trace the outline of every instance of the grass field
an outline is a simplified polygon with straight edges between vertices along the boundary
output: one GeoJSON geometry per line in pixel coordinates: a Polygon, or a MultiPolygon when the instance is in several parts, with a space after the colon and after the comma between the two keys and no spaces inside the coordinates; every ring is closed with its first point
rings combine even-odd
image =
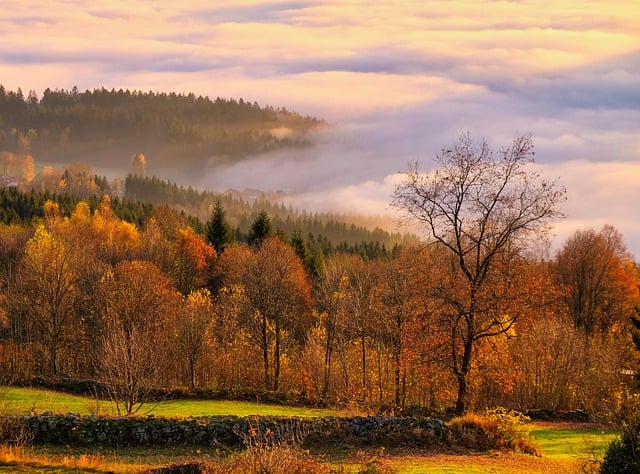
{"type": "MultiPolygon", "coordinates": [[[[398,473],[446,473],[450,474],[499,473],[512,474],[593,472],[593,460],[601,459],[608,444],[618,435],[614,432],[592,424],[556,422],[533,422],[527,425],[531,436],[541,448],[542,456],[537,457],[523,454],[503,453],[478,454],[462,452],[458,454],[395,450],[350,451],[317,453],[339,473],[356,473],[374,459],[398,473]]],[[[35,472],[58,473],[85,472],[140,472],[151,467],[189,460],[211,460],[221,455],[216,448],[177,447],[173,448],[141,448],[117,450],[38,446],[33,448],[16,448],[0,447],[0,472],[35,472]]],[[[113,413],[113,406],[108,402],[43,390],[16,388],[0,389],[0,411],[16,413],[53,411],[61,413],[100,414],[113,413]]],[[[246,402],[181,400],[165,402],[154,408],[153,414],[157,416],[180,417],[222,414],[246,415],[325,416],[343,414],[332,410],[321,410],[246,402]]]]}
{"type": "MultiPolygon", "coordinates": [[[[210,415],[226,415],[231,414],[239,416],[260,415],[272,415],[310,417],[337,416],[343,413],[335,410],[298,407],[250,402],[221,400],[169,400],[161,403],[143,406],[140,413],[145,415],[150,409],[153,416],[180,417],[190,417],[210,415]]],[[[0,412],[19,414],[26,413],[41,413],[45,412],[108,415],[116,414],[115,405],[108,401],[44,390],[28,388],[5,387],[0,390],[0,412]]]]}
{"type": "Polygon", "coordinates": [[[608,428],[604,428],[597,425],[580,423],[551,423],[539,422],[534,424],[530,434],[542,448],[544,456],[555,459],[569,459],[589,457],[599,457],[603,456],[609,443],[620,434],[608,428]]]}
{"type": "Polygon", "coordinates": [[[601,460],[608,445],[618,434],[611,430],[593,424],[558,422],[533,422],[527,425],[530,431],[530,435],[542,449],[542,456],[538,457],[522,454],[503,453],[481,454],[447,454],[437,453],[430,455],[418,455],[414,453],[396,457],[388,456],[388,463],[400,473],[437,473],[460,474],[501,473],[525,474],[542,473],[550,474],[561,473],[592,472],[598,460],[601,460]]]}

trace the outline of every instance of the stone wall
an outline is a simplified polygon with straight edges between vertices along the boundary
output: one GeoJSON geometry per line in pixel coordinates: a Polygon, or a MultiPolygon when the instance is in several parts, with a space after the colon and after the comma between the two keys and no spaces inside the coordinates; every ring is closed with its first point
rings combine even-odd
{"type": "Polygon", "coordinates": [[[390,417],[386,416],[305,418],[264,416],[260,417],[213,416],[182,419],[155,417],[104,417],[69,414],[63,415],[45,413],[40,415],[29,415],[3,418],[5,424],[20,422],[30,433],[30,437],[34,442],[64,445],[99,446],[143,446],[192,445],[212,446],[219,445],[232,448],[241,446],[248,436],[278,435],[285,442],[287,437],[296,438],[307,446],[317,443],[341,443],[359,446],[432,446],[446,442],[446,425],[439,419],[420,417],[390,417]]]}

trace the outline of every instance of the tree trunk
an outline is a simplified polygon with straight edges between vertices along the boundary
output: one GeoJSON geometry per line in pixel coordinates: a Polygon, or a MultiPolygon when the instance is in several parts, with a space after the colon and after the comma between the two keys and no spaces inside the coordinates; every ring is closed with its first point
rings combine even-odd
{"type": "Polygon", "coordinates": [[[55,376],[57,375],[57,341],[55,335],[52,335],[50,343],[49,351],[50,361],[50,375],[55,376]]]}
{"type": "Polygon", "coordinates": [[[401,397],[400,393],[401,389],[401,358],[400,353],[397,349],[394,353],[394,373],[395,395],[395,405],[400,407],[401,403],[401,397]]]}
{"type": "Polygon", "coordinates": [[[467,382],[471,364],[473,344],[473,338],[468,335],[468,340],[464,342],[464,351],[462,360],[462,364],[459,371],[457,372],[458,388],[458,394],[456,404],[456,412],[458,415],[462,415],[467,411],[468,395],[468,389],[467,382]]]}
{"type": "Polygon", "coordinates": [[[324,372],[323,388],[322,393],[322,398],[327,398],[330,386],[331,368],[331,364],[333,348],[333,337],[327,334],[327,340],[325,349],[324,372]]]}
{"type": "Polygon", "coordinates": [[[362,375],[362,384],[363,396],[366,400],[367,377],[366,356],[366,339],[365,334],[363,328],[361,335],[361,353],[362,375]]]}
{"type": "Polygon", "coordinates": [[[280,355],[281,335],[281,331],[280,327],[279,320],[276,320],[275,331],[275,337],[274,360],[274,373],[273,388],[274,392],[277,392],[279,387],[280,363],[280,355]]]}
{"type": "Polygon", "coordinates": [[[190,381],[190,387],[193,388],[195,387],[195,367],[196,363],[195,358],[189,361],[190,381]]]}
{"type": "Polygon", "coordinates": [[[262,325],[261,329],[263,356],[264,378],[264,386],[266,390],[270,390],[269,364],[269,347],[267,333],[267,324],[266,317],[262,315],[262,325]]]}

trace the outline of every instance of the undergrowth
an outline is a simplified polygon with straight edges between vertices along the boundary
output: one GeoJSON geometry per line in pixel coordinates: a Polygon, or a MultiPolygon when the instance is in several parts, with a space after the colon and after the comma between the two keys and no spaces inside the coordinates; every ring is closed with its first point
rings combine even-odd
{"type": "Polygon", "coordinates": [[[528,418],[519,412],[501,409],[496,409],[478,413],[471,412],[453,419],[447,424],[449,432],[449,440],[452,445],[479,451],[488,451],[492,450],[503,451],[511,451],[538,456],[542,455],[540,449],[530,437],[524,425],[528,418]]]}

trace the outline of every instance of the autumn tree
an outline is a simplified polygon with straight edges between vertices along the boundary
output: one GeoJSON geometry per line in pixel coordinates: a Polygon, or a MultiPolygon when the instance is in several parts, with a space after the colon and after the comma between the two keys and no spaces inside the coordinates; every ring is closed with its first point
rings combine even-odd
{"type": "Polygon", "coordinates": [[[360,356],[360,375],[362,396],[366,398],[368,391],[368,366],[367,362],[368,340],[373,334],[373,327],[380,313],[380,306],[378,280],[370,262],[363,261],[361,257],[357,256],[347,269],[347,298],[346,302],[350,317],[350,329],[354,339],[358,341],[360,356]]]}
{"type": "Polygon", "coordinates": [[[191,292],[185,299],[175,325],[177,353],[179,357],[183,358],[188,370],[190,387],[195,387],[196,383],[196,368],[204,353],[206,346],[207,333],[208,329],[213,323],[213,307],[209,291],[205,289],[199,289],[191,292]]]}
{"type": "Polygon", "coordinates": [[[20,376],[25,375],[27,362],[31,359],[27,350],[25,316],[26,310],[20,297],[21,291],[21,286],[17,278],[26,243],[31,237],[32,230],[15,225],[7,226],[0,223],[0,325],[2,337],[1,346],[2,357],[0,363],[0,369],[3,375],[1,379],[3,383],[9,382],[20,376]]]}
{"type": "Polygon", "coordinates": [[[30,184],[30,187],[35,190],[41,192],[59,192],[61,187],[61,181],[64,170],[55,169],[51,166],[48,165],[43,167],[41,171],[38,172],[30,184]]]}
{"type": "Polygon", "coordinates": [[[111,207],[111,198],[105,195],[102,200],[92,219],[92,226],[97,238],[97,255],[104,262],[114,265],[123,260],[131,260],[137,257],[141,244],[141,238],[140,233],[134,224],[119,219],[111,207]]]}
{"type": "Polygon", "coordinates": [[[103,306],[103,332],[100,341],[101,348],[99,380],[107,387],[110,397],[116,402],[118,409],[128,415],[133,414],[152,399],[152,389],[160,385],[161,381],[166,377],[167,349],[170,345],[169,336],[178,302],[178,295],[169,278],[165,275],[152,263],[144,261],[123,261],[105,274],[99,296],[103,306]]]}
{"type": "Polygon", "coordinates": [[[408,349],[408,335],[411,323],[419,310],[419,304],[414,297],[415,290],[411,266],[414,256],[408,251],[404,251],[395,258],[378,263],[380,278],[380,295],[381,303],[385,310],[382,314],[382,318],[376,326],[377,337],[388,347],[393,363],[394,402],[396,406],[404,405],[406,394],[404,388],[406,384],[406,359],[405,354],[408,349]]]}
{"type": "Polygon", "coordinates": [[[62,175],[60,182],[60,191],[83,198],[87,198],[91,196],[98,196],[102,191],[96,182],[95,175],[90,165],[83,163],[74,163],[67,166],[62,175]]]}
{"type": "Polygon", "coordinates": [[[184,294],[188,294],[200,287],[204,286],[208,277],[213,270],[213,266],[216,256],[216,250],[200,235],[196,234],[191,227],[181,228],[176,230],[173,245],[173,267],[171,273],[178,289],[184,294]]]}
{"type": "Polygon", "coordinates": [[[512,312],[504,312],[503,303],[509,300],[511,289],[508,283],[513,262],[525,257],[525,250],[529,241],[546,232],[552,219],[560,215],[557,206],[565,198],[565,191],[552,182],[544,180],[532,164],[533,142],[529,136],[516,136],[511,145],[494,154],[485,140],[476,145],[467,134],[463,134],[452,148],[444,150],[435,158],[438,169],[428,173],[419,173],[417,163],[409,168],[402,183],[395,188],[392,204],[405,213],[407,219],[421,225],[433,243],[449,258],[442,263],[450,270],[449,278],[440,280],[444,285],[435,283],[434,294],[442,303],[439,313],[441,323],[445,323],[450,353],[449,365],[458,382],[456,411],[461,414],[468,408],[468,379],[472,369],[475,345],[481,340],[499,335],[510,329],[519,316],[517,308],[510,308],[512,312]]]}
{"type": "MultiPolygon", "coordinates": [[[[69,218],[61,219],[59,223],[53,227],[56,237],[60,239],[69,250],[71,263],[77,276],[77,287],[83,296],[76,307],[73,326],[67,335],[69,340],[70,366],[67,370],[69,374],[74,373],[92,377],[96,375],[97,353],[94,341],[99,337],[100,325],[100,312],[94,296],[98,290],[99,282],[109,264],[102,258],[108,255],[116,256],[106,249],[114,243],[113,234],[105,231],[105,223],[100,212],[92,213],[87,201],[79,201],[69,218]],[[82,242],[81,247],[77,242],[82,242]]],[[[113,216],[113,225],[118,226],[121,221],[113,216]]]]}
{"type": "Polygon", "coordinates": [[[347,293],[348,289],[347,262],[357,258],[349,255],[336,255],[327,261],[317,283],[317,289],[318,309],[320,313],[319,318],[323,330],[324,340],[324,355],[322,389],[322,397],[326,398],[331,392],[332,369],[334,357],[346,341],[347,307],[347,293]]]}
{"type": "MultiPolygon", "coordinates": [[[[251,356],[257,345],[254,334],[247,325],[253,310],[244,288],[241,284],[231,284],[221,288],[214,296],[214,323],[211,330],[212,342],[216,348],[209,355],[213,362],[211,368],[214,373],[214,379],[216,384],[223,388],[238,389],[245,389],[249,387],[259,387],[264,381],[264,374],[259,360],[251,356]]],[[[248,247],[234,244],[229,247],[230,251],[241,248],[248,249],[248,247]]]]}
{"type": "Polygon", "coordinates": [[[44,226],[40,225],[33,236],[26,244],[23,262],[20,270],[19,283],[16,295],[26,314],[28,323],[32,329],[34,337],[41,341],[45,348],[49,375],[57,375],[59,367],[58,358],[60,349],[66,342],[72,330],[71,326],[76,308],[83,296],[78,288],[78,274],[72,263],[69,251],[62,242],[49,232],[44,226]]]}
{"type": "Polygon", "coordinates": [[[240,285],[249,303],[242,317],[242,325],[261,352],[264,375],[264,385],[266,389],[277,391],[279,387],[282,354],[285,339],[300,338],[309,325],[308,315],[311,308],[311,293],[302,264],[291,247],[277,237],[270,237],[265,239],[259,247],[250,248],[240,245],[232,246],[225,251],[221,257],[218,271],[224,272],[224,285],[240,285]]]}
{"type": "Polygon", "coordinates": [[[16,179],[20,183],[29,183],[35,178],[35,168],[33,156],[28,155],[16,155],[7,151],[0,151],[0,174],[6,175],[16,179]]]}
{"type": "Polygon", "coordinates": [[[146,174],[146,169],[147,161],[145,156],[141,153],[136,153],[131,158],[130,169],[129,171],[131,175],[144,177],[146,174]]]}
{"type": "Polygon", "coordinates": [[[603,227],[600,232],[590,229],[577,231],[569,237],[557,255],[553,265],[555,281],[560,286],[567,312],[576,327],[581,328],[588,334],[607,332],[616,321],[626,321],[632,315],[638,300],[637,270],[623,243],[620,233],[611,225],[603,227]]]}

